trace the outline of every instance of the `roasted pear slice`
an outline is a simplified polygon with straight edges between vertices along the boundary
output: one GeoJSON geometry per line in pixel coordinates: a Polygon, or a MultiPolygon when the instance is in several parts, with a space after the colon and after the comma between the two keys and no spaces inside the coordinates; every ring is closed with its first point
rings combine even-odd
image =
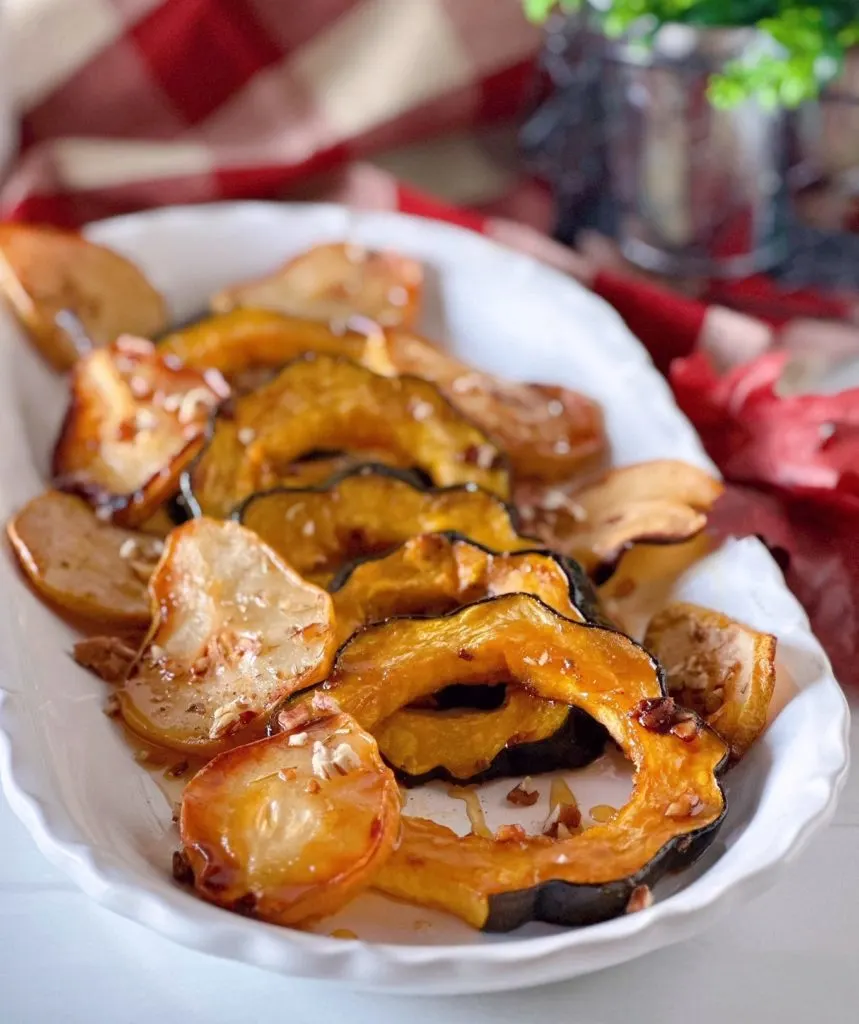
{"type": "Polygon", "coordinates": [[[190,781],[183,795],[180,824],[183,849],[193,873],[196,890],[208,901],[276,924],[297,925],[330,915],[371,884],[376,871],[391,853],[399,833],[400,797],[394,776],[381,760],[375,740],[348,715],[339,714],[299,724],[292,730],[218,755],[190,781]]]}
{"type": "Polygon", "coordinates": [[[93,346],[105,345],[125,333],[148,336],[160,333],[166,324],[166,308],[163,299],[136,267],[122,256],[75,233],[51,228],[8,224],[0,226],[0,289],[41,353],[59,370],[67,369],[93,346]]]}
{"type": "Polygon", "coordinates": [[[83,498],[50,490],[32,500],[8,522],[7,531],[14,550],[25,573],[39,593],[66,611],[105,627],[132,628],[148,626],[151,616],[146,584],[163,547],[160,540],[120,528],[99,520],[83,498]]]}
{"type": "Polygon", "coordinates": [[[236,285],[217,294],[210,301],[214,312],[225,312],[238,307],[256,307],[323,322],[344,321],[357,313],[383,326],[412,326],[419,315],[423,288],[423,271],[420,262],[393,252],[373,251],[358,245],[341,244],[318,245],[288,261],[282,268],[263,278],[236,285]]]}
{"type": "Polygon", "coordinates": [[[148,585],[154,625],[140,658],[119,694],[121,712],[129,727],[150,741],[177,750],[210,754],[254,736],[254,726],[262,727],[261,717],[278,699],[325,678],[335,650],[334,619],[330,595],[302,579],[250,531],[233,522],[196,519],[176,529],[167,540],[164,554],[148,585]]]}
{"type": "Polygon", "coordinates": [[[123,336],[108,347],[96,350],[76,363],[71,380],[71,401],[52,459],[56,487],[83,495],[101,514],[123,526],[143,524],[178,488],[179,475],[201,450],[209,429],[212,412],[230,392],[219,372],[187,369],[172,357],[162,358],[149,340],[123,336]]]}
{"type": "Polygon", "coordinates": [[[563,488],[535,488],[525,485],[517,488],[516,503],[526,527],[553,549],[573,557],[600,581],[607,579],[615,569],[623,553],[635,544],[670,544],[683,542],[700,533],[706,525],[707,513],[723,491],[722,483],[697,467],[677,460],[653,460],[613,470],[598,480],[583,487],[563,488]]]}
{"type": "Polygon", "coordinates": [[[306,577],[326,586],[334,574],[355,560],[369,555],[387,553],[417,534],[452,530],[498,551],[516,551],[534,548],[534,540],[518,535],[515,513],[496,496],[471,485],[438,489],[421,487],[414,478],[383,466],[373,465],[359,468],[319,488],[278,489],[252,496],[236,513],[237,518],[293,563],[294,567],[306,577]]]}
{"type": "Polygon", "coordinates": [[[765,728],[775,683],[776,638],[771,635],[758,632],[718,612],[689,603],[675,602],[666,607],[650,621],[643,644],[661,663],[666,673],[669,691],[679,704],[697,711],[730,745],[733,760],[739,760],[765,728]]]}
{"type": "Polygon", "coordinates": [[[343,358],[309,355],[292,362],[269,385],[234,401],[229,420],[217,420],[212,441],[188,473],[187,484],[191,506],[213,515],[283,478],[283,469],[310,452],[335,450],[371,456],[380,450],[387,454],[387,460],[404,468],[417,467],[439,486],[473,482],[503,497],[510,491],[504,455],[488,440],[487,436],[456,411],[432,384],[416,378],[385,378],[343,358]]]}
{"type": "Polygon", "coordinates": [[[482,429],[507,453],[516,478],[549,481],[564,480],[586,467],[593,467],[607,452],[607,443],[601,409],[596,402],[572,390],[557,386],[514,382],[473,368],[410,332],[393,330],[367,339],[361,361],[378,372],[414,375],[433,382],[452,403],[482,429]]]}

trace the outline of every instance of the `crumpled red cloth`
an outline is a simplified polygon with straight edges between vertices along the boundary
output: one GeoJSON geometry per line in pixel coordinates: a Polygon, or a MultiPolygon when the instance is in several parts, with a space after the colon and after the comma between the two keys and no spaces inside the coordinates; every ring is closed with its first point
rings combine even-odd
{"type": "Polygon", "coordinates": [[[669,376],[679,405],[695,425],[709,453],[731,484],[712,516],[712,527],[719,535],[758,535],[770,547],[782,567],[788,583],[808,612],[813,629],[825,646],[841,682],[859,682],[859,408],[859,388],[832,395],[778,396],[776,387],[789,355],[784,352],[771,352],[720,377],[702,352],[672,362],[669,376]]]}

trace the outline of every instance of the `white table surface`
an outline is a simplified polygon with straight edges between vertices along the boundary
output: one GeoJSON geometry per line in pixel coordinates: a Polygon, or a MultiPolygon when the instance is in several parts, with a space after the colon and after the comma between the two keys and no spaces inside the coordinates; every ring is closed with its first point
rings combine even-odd
{"type": "MultiPolygon", "coordinates": [[[[770,1024],[855,1024],[859,1015],[859,771],[849,779],[833,823],[816,838],[777,886],[708,932],[691,941],[584,979],[525,992],[485,996],[423,999],[356,994],[330,985],[296,981],[188,951],[96,906],[41,856],[26,832],[0,795],[0,1023],[5,1024],[231,1024],[326,1024],[330,1021],[367,1024],[444,1022],[448,1024],[528,1024],[562,1021],[566,1024],[770,1024]]],[[[859,750],[859,696],[852,696],[854,750],[859,750]]]]}

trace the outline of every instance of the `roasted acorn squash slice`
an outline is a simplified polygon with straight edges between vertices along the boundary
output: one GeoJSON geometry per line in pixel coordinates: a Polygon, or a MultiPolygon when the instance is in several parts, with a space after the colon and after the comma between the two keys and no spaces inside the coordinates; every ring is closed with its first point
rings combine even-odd
{"type": "Polygon", "coordinates": [[[708,512],[724,489],[720,482],[699,468],[678,460],[652,460],[612,470],[600,479],[585,486],[569,488],[536,488],[527,484],[518,487],[515,500],[526,527],[553,549],[573,557],[598,581],[605,581],[616,568],[624,552],[636,544],[666,544],[681,543],[699,534],[706,525],[708,512]]]}
{"type": "Polygon", "coordinates": [[[366,335],[348,330],[336,332],[323,323],[260,309],[241,309],[206,318],[181,330],[169,334],[159,341],[159,352],[170,352],[186,365],[199,369],[216,368],[229,379],[257,368],[279,368],[307,352],[344,356],[360,362],[367,344],[366,335]]]}
{"type": "Polygon", "coordinates": [[[489,435],[508,456],[517,479],[562,480],[598,462],[607,451],[602,411],[596,402],[574,391],[558,386],[514,382],[473,368],[414,334],[394,330],[372,339],[364,347],[362,362],[378,372],[414,375],[433,382],[452,404],[489,435]]]}
{"type": "Polygon", "coordinates": [[[135,266],[123,257],[74,233],[52,228],[7,224],[0,226],[0,289],[38,348],[57,370],[65,370],[93,347],[108,344],[123,334],[151,336],[163,330],[166,320],[166,309],[163,299],[135,266]]]}
{"type": "Polygon", "coordinates": [[[669,691],[679,703],[696,711],[730,744],[733,760],[740,759],[765,728],[775,683],[776,638],[771,635],[758,632],[718,612],[692,604],[677,602],[666,607],[650,621],[643,644],[660,662],[665,670],[669,691]]]}
{"type": "Polygon", "coordinates": [[[622,913],[638,885],[652,885],[668,868],[687,863],[712,840],[725,812],[725,800],[716,777],[726,758],[726,745],[690,711],[675,719],[674,702],[666,696],[658,665],[642,647],[620,633],[563,618],[531,595],[509,595],[477,603],[438,619],[396,619],[361,630],[340,651],[331,674],[316,696],[300,695],[278,717],[286,729],[306,704],[324,694],[370,731],[399,709],[437,690],[440,681],[474,684],[511,680],[541,698],[577,706],[600,722],[636,766],[632,799],[610,820],[564,840],[532,835],[495,841],[472,835],[462,837],[434,822],[405,818],[400,846],[377,874],[373,884],[390,895],[450,911],[477,927],[505,931],[535,919],[570,925],[590,923],[622,913]],[[465,648],[474,656],[468,660],[458,655],[465,648]]]}
{"type": "Polygon", "coordinates": [[[99,519],[83,499],[56,491],[50,491],[32,500],[8,522],[7,531],[14,550],[24,571],[38,592],[67,612],[105,627],[132,628],[148,626],[151,616],[146,583],[161,553],[162,545],[158,539],[116,527],[99,519]]]}
{"type": "Polygon", "coordinates": [[[504,497],[510,488],[503,456],[482,434],[450,406],[433,385],[415,378],[383,378],[349,361],[323,355],[301,358],[288,365],[271,384],[234,401],[230,420],[216,420],[214,439],[188,474],[187,486],[203,514],[215,514],[231,501],[234,506],[253,492],[270,487],[273,479],[283,475],[283,469],[308,453],[321,450],[374,453],[380,449],[390,454],[390,460],[402,466],[420,468],[438,485],[474,482],[504,497]],[[210,488],[213,475],[234,480],[233,494],[225,495],[223,487],[210,488]],[[210,464],[222,458],[230,466],[228,474],[210,464]]]}
{"type": "MultiPolygon", "coordinates": [[[[520,592],[535,594],[566,616],[582,622],[586,610],[596,606],[596,598],[582,573],[563,559],[540,550],[500,555],[455,534],[431,534],[414,537],[388,556],[366,560],[349,569],[331,586],[340,643],[362,626],[394,616],[440,614],[487,597],[520,592]]],[[[578,767],[598,756],[604,746],[605,732],[584,714],[575,714],[571,723],[569,706],[553,704],[516,689],[509,691],[501,708],[492,711],[407,709],[396,713],[376,731],[382,753],[406,783],[411,785],[437,778],[470,783],[508,774],[531,774],[563,767],[578,767]]]]}
{"type": "Polygon", "coordinates": [[[337,715],[301,723],[295,730],[234,749],[215,758],[190,781],[183,794],[180,822],[182,842],[197,892],[212,903],[280,925],[298,925],[331,914],[372,883],[376,871],[390,854],[399,833],[400,797],[394,776],[381,760],[375,740],[346,715],[337,715]]]}
{"type": "Polygon", "coordinates": [[[240,307],[254,307],[325,322],[341,322],[358,313],[383,326],[412,326],[419,315],[423,283],[423,270],[419,262],[396,253],[369,250],[360,245],[339,243],[318,245],[288,261],[283,267],[266,277],[233,286],[215,295],[210,302],[214,312],[224,312],[240,307]]]}
{"type": "Polygon", "coordinates": [[[515,515],[498,497],[471,485],[438,489],[421,487],[412,476],[373,464],[351,471],[321,488],[279,489],[252,496],[236,511],[236,517],[280,553],[306,578],[327,584],[336,572],[355,560],[370,555],[387,553],[417,534],[454,530],[497,551],[516,551],[534,548],[534,541],[517,534],[515,515]]]}
{"type": "Polygon", "coordinates": [[[146,739],[172,749],[211,754],[254,736],[254,729],[262,730],[264,713],[287,694],[324,679],[335,652],[333,611],[330,596],[301,578],[252,533],[236,523],[196,519],[176,529],[167,540],[164,555],[148,583],[154,626],[140,657],[119,694],[120,709],[128,726],[146,739]]]}
{"type": "Polygon", "coordinates": [[[475,601],[510,593],[533,593],[568,618],[583,622],[595,606],[596,597],[590,584],[573,563],[549,552],[537,549],[498,553],[455,532],[416,535],[387,555],[367,558],[346,568],[330,586],[337,620],[338,644],[342,644],[359,628],[394,616],[443,614],[475,601]]]}
{"type": "Polygon", "coordinates": [[[218,371],[186,369],[169,357],[161,359],[150,341],[124,336],[105,348],[96,350],[75,364],[71,381],[71,400],[52,459],[56,487],[82,495],[102,514],[124,527],[142,524],[177,491],[180,474],[203,448],[213,411],[230,392],[218,371]]]}

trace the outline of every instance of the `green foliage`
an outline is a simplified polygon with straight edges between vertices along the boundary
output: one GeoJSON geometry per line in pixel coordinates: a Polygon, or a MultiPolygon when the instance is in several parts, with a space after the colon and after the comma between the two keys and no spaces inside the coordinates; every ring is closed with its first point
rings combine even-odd
{"type": "MultiPolygon", "coordinates": [[[[754,62],[733,61],[711,80],[710,96],[713,103],[724,107],[733,106],[753,96],[768,106],[782,105],[792,107],[816,96],[821,85],[838,74],[847,47],[859,43],[859,0],[820,0],[816,4],[803,0],[610,0],[606,10],[595,10],[594,14],[606,33],[615,37],[641,21],[654,29],[669,22],[708,26],[731,27],[755,26],[770,36],[781,48],[781,54],[759,55],[754,62]]],[[[523,0],[527,17],[537,23],[543,23],[557,6],[570,13],[589,4],[587,0],[523,0]]]]}

